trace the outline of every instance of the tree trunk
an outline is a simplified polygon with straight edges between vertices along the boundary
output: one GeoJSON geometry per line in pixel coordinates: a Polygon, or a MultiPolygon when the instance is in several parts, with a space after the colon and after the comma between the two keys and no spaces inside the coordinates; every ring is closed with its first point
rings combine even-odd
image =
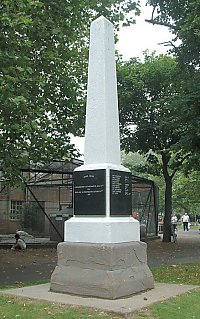
{"type": "Polygon", "coordinates": [[[163,152],[162,155],[162,159],[163,165],[162,170],[163,168],[163,174],[165,181],[165,210],[164,215],[163,234],[163,242],[171,242],[171,225],[172,205],[172,174],[171,177],[168,171],[168,165],[170,158],[170,154],[166,152],[163,152]]]}
{"type": "Polygon", "coordinates": [[[163,242],[171,242],[171,224],[172,206],[172,179],[169,175],[166,179],[165,177],[165,213],[164,217],[163,234],[163,242]]]}

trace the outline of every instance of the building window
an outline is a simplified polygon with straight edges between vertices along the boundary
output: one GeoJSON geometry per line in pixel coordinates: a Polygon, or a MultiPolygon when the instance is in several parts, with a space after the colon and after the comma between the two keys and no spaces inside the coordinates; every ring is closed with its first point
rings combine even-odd
{"type": "Polygon", "coordinates": [[[21,201],[11,201],[10,217],[10,220],[19,220],[21,216],[22,212],[22,206],[23,202],[21,201]]]}

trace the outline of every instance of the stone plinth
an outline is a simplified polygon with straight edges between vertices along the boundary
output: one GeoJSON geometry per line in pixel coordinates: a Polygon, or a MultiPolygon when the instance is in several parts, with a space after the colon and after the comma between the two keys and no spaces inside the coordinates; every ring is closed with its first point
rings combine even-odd
{"type": "Polygon", "coordinates": [[[143,291],[154,288],[153,277],[147,265],[146,254],[146,243],[133,241],[135,242],[112,244],[72,243],[66,242],[58,244],[58,263],[52,275],[50,290],[56,292],[66,293],[84,296],[90,296],[109,299],[115,299],[127,296],[143,291]]]}

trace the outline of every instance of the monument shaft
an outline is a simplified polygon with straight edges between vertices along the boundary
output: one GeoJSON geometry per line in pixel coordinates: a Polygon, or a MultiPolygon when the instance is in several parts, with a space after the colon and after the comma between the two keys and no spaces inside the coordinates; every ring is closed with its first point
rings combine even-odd
{"type": "Polygon", "coordinates": [[[119,125],[118,110],[117,87],[114,40],[113,25],[108,20],[103,17],[100,17],[91,24],[89,61],[88,76],[87,101],[86,114],[85,142],[84,159],[85,165],[89,164],[108,163],[120,165],[121,164],[120,153],[119,125]]]}

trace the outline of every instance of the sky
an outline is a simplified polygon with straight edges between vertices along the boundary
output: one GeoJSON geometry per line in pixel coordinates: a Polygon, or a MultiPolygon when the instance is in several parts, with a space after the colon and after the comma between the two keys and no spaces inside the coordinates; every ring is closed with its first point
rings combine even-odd
{"type": "MultiPolygon", "coordinates": [[[[170,48],[158,43],[166,42],[171,40],[173,36],[172,36],[167,27],[154,25],[145,22],[145,19],[150,19],[151,17],[152,8],[145,6],[146,0],[141,0],[141,15],[138,17],[136,17],[136,24],[131,26],[132,27],[121,28],[118,34],[119,36],[119,40],[115,47],[123,57],[123,60],[128,60],[132,57],[138,57],[142,60],[143,55],[143,51],[147,49],[151,52],[155,50],[157,54],[165,53],[170,48]]],[[[79,150],[82,155],[84,152],[84,138],[78,137],[72,137],[71,142],[74,143],[79,150]]]]}
{"type": "Polygon", "coordinates": [[[155,25],[145,22],[145,19],[151,19],[152,7],[148,6],[145,6],[146,0],[141,0],[141,13],[139,17],[136,17],[136,24],[131,26],[132,27],[121,28],[121,31],[119,33],[119,41],[116,45],[116,49],[123,55],[123,60],[128,60],[132,57],[138,57],[142,58],[143,54],[142,52],[147,49],[151,52],[155,50],[158,54],[162,53],[166,53],[166,51],[170,48],[165,46],[162,44],[158,44],[171,40],[173,36],[172,35],[167,27],[155,25]]]}

